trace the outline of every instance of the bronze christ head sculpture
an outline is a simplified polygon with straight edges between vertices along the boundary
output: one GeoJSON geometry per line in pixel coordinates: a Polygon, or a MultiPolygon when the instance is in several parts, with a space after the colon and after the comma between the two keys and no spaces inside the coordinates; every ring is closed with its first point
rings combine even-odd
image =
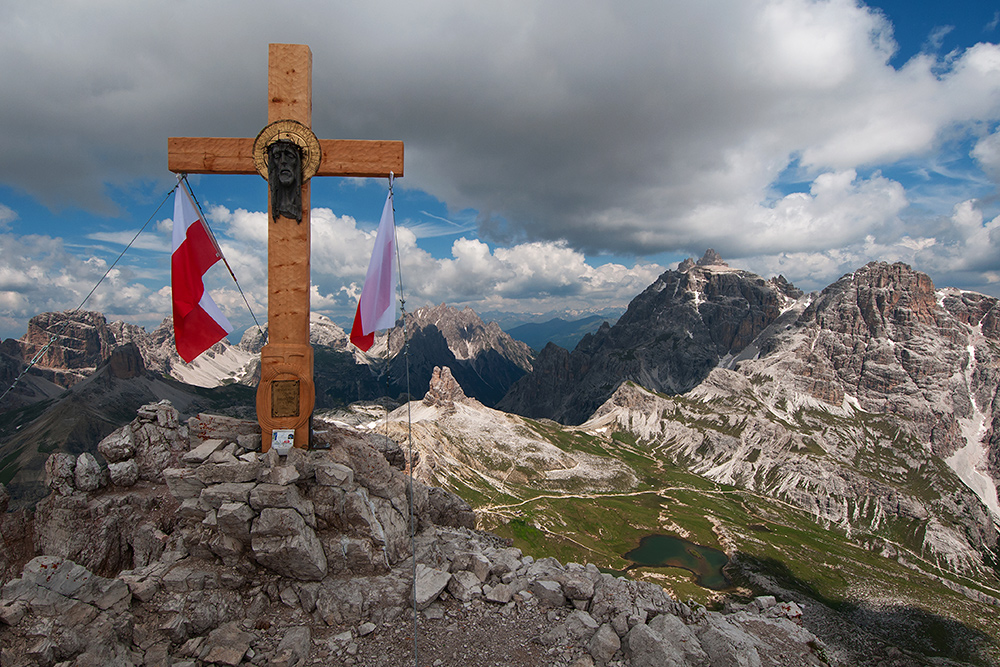
{"type": "Polygon", "coordinates": [[[302,214],[301,188],[302,184],[302,150],[296,143],[286,140],[278,140],[268,146],[268,177],[272,208],[272,218],[276,220],[280,215],[301,222],[302,214]]]}

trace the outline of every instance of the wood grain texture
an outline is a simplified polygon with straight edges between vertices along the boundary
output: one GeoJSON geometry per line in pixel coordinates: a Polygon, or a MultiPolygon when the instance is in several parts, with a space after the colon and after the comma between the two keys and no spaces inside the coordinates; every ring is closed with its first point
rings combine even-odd
{"type": "Polygon", "coordinates": [[[302,123],[307,127],[311,127],[312,95],[312,55],[308,45],[290,44],[269,44],[268,90],[268,124],[280,120],[294,120],[302,123]]]}
{"type": "Polygon", "coordinates": [[[170,137],[168,141],[168,169],[175,173],[202,174],[257,174],[252,153],[254,138],[170,137]]]}
{"type": "Polygon", "coordinates": [[[390,170],[397,177],[402,177],[404,168],[404,145],[402,141],[352,140],[320,140],[322,158],[317,176],[367,177],[388,177],[390,170]]]}
{"type": "MultiPolygon", "coordinates": [[[[168,141],[168,169],[175,173],[202,174],[256,174],[252,152],[253,138],[220,138],[170,137],[168,141]]],[[[363,177],[387,177],[391,170],[397,178],[404,176],[404,143],[399,141],[357,140],[320,140],[322,159],[316,176],[363,177]]]]}

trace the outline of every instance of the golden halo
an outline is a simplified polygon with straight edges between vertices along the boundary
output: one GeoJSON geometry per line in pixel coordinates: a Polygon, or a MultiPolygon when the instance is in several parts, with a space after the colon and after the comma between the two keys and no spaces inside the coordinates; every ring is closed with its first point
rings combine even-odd
{"type": "Polygon", "coordinates": [[[319,141],[313,132],[302,123],[292,120],[280,120],[269,124],[259,133],[254,142],[253,149],[253,157],[256,170],[266,181],[268,177],[268,167],[267,148],[276,141],[283,140],[291,141],[300,147],[303,153],[302,164],[302,174],[303,182],[317,173],[321,159],[321,150],[319,141]]]}

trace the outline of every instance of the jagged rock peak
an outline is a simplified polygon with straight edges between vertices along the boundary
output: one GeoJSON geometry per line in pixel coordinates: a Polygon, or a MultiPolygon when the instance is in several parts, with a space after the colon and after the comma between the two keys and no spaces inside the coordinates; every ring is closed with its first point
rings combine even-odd
{"type": "Polygon", "coordinates": [[[719,253],[710,247],[706,251],[702,258],[696,261],[692,256],[679,263],[677,270],[682,273],[686,273],[695,267],[727,267],[729,266],[723,259],[719,253]]]}
{"type": "Polygon", "coordinates": [[[442,367],[434,366],[428,390],[423,399],[423,403],[428,406],[435,406],[447,408],[453,408],[456,402],[461,403],[469,401],[461,386],[454,378],[449,367],[442,367]]]}
{"type": "Polygon", "coordinates": [[[51,336],[55,335],[56,339],[37,363],[43,367],[61,369],[94,368],[109,356],[115,341],[103,314],[92,311],[44,312],[31,318],[27,331],[20,341],[22,353],[28,360],[49,342],[51,336]]]}
{"type": "Polygon", "coordinates": [[[145,364],[138,346],[131,342],[124,345],[120,345],[114,349],[106,363],[109,367],[110,373],[115,377],[121,379],[128,379],[138,377],[144,374],[145,370],[145,364]]]}
{"type": "Polygon", "coordinates": [[[698,266],[729,266],[714,249],[709,248],[697,263],[698,266]]]}
{"type": "MultiPolygon", "coordinates": [[[[348,341],[348,337],[345,331],[328,317],[319,313],[310,312],[310,344],[317,346],[331,347],[337,349],[346,349],[348,341]]],[[[261,327],[253,326],[245,331],[238,346],[242,349],[253,354],[258,354],[267,341],[269,323],[265,322],[261,327]]]]}
{"type": "Polygon", "coordinates": [[[772,278],[767,281],[774,286],[779,292],[791,299],[797,300],[803,296],[804,292],[800,289],[796,287],[783,276],[780,274],[772,278]]]}
{"type": "MultiPolygon", "coordinates": [[[[510,337],[496,322],[484,322],[474,310],[467,306],[461,309],[442,303],[436,306],[421,307],[407,315],[407,323],[411,328],[411,340],[417,338],[419,332],[436,329],[443,338],[448,348],[457,360],[471,360],[491,350],[498,352],[523,370],[531,370],[531,351],[527,345],[510,337]]],[[[390,349],[394,355],[403,347],[402,330],[398,327],[390,332],[390,349]]]]}
{"type": "Polygon", "coordinates": [[[807,320],[814,318],[821,326],[835,331],[857,333],[864,331],[871,335],[896,339],[899,327],[908,331],[918,324],[937,325],[942,311],[938,304],[934,284],[928,275],[914,270],[905,263],[871,262],[855,272],[846,275],[823,291],[818,299],[803,316],[807,320]]]}

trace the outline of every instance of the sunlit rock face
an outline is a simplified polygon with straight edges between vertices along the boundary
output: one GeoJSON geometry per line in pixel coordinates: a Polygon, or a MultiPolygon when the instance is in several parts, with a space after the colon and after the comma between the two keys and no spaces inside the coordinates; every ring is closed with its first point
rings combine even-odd
{"type": "Polygon", "coordinates": [[[595,334],[586,336],[571,353],[550,344],[537,356],[532,373],[518,381],[496,407],[530,417],[547,417],[568,424],[581,423],[627,379],[649,389],[672,394],[687,392],[701,382],[713,368],[743,352],[803,296],[782,277],[767,280],[748,272],[731,268],[711,249],[701,260],[682,262],[678,269],[666,272],[634,299],[615,326],[602,326],[595,334]]]}

